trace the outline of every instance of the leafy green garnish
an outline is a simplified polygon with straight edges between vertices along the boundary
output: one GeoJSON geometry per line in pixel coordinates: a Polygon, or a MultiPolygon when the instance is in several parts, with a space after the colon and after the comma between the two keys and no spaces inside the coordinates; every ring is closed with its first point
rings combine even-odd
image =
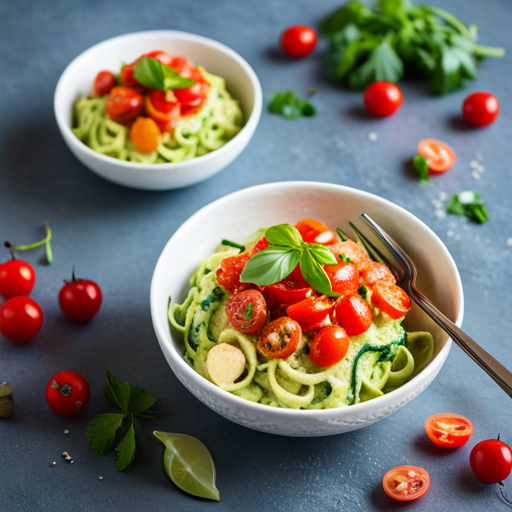
{"type": "Polygon", "coordinates": [[[347,82],[352,89],[361,89],[375,81],[398,82],[405,73],[422,75],[429,78],[432,94],[442,94],[461,88],[465,79],[476,79],[477,61],[485,57],[503,57],[505,53],[503,48],[486,47],[476,44],[477,32],[476,25],[467,26],[452,14],[442,9],[429,6],[413,6],[409,0],[376,0],[370,8],[361,1],[352,0],[340,7],[321,22],[320,31],[330,40],[325,60],[325,72],[331,79],[347,82]]]}
{"type": "Polygon", "coordinates": [[[149,409],[156,403],[156,398],[138,386],[133,386],[127,382],[122,383],[106,368],[106,383],[103,390],[108,404],[122,412],[99,414],[89,422],[86,435],[93,449],[100,455],[105,454],[113,445],[117,436],[122,437],[118,442],[116,449],[117,459],[115,467],[116,471],[124,471],[134,460],[136,451],[138,422],[137,417],[152,418],[155,412],[149,409]]]}
{"type": "Polygon", "coordinates": [[[153,58],[147,57],[143,57],[134,65],[134,78],[142,85],[151,89],[165,90],[180,89],[186,88],[195,85],[196,81],[180,76],[174,68],[165,65],[153,58]]]}
{"type": "Polygon", "coordinates": [[[231,247],[240,249],[240,252],[244,252],[245,250],[245,246],[229,240],[223,239],[221,243],[223,245],[231,247]]]}
{"type": "Polygon", "coordinates": [[[340,261],[343,262],[352,263],[352,261],[346,256],[344,255],[346,254],[340,254],[339,257],[340,261]]]}
{"type": "Polygon", "coordinates": [[[307,282],[316,290],[323,294],[334,297],[339,296],[333,292],[331,283],[322,265],[328,265],[337,263],[336,257],[329,248],[319,244],[305,243],[299,231],[288,223],[269,227],[265,232],[265,236],[269,243],[268,247],[252,256],[246,264],[240,277],[240,281],[253,283],[264,286],[279,282],[288,276],[299,263],[302,274],[307,282]]]}
{"type": "Polygon", "coordinates": [[[295,92],[288,90],[286,91],[276,91],[268,103],[268,110],[272,113],[281,115],[287,119],[296,119],[302,117],[310,117],[316,115],[316,108],[308,101],[299,97],[295,92]]]}
{"type": "Polygon", "coordinates": [[[368,288],[366,286],[362,285],[358,288],[357,293],[364,299],[366,300],[368,288]]]}
{"type": "Polygon", "coordinates": [[[251,301],[244,309],[242,315],[245,320],[250,322],[253,318],[254,314],[254,305],[251,301]]]}
{"type": "Polygon", "coordinates": [[[489,218],[486,206],[481,199],[481,195],[477,194],[472,191],[464,191],[458,194],[453,195],[447,205],[446,209],[447,213],[466,216],[470,222],[481,224],[487,222],[489,218]]]}
{"type": "Polygon", "coordinates": [[[420,183],[428,183],[429,179],[428,172],[429,174],[428,164],[425,158],[417,154],[413,159],[412,163],[414,168],[418,174],[420,179],[420,183]]]}

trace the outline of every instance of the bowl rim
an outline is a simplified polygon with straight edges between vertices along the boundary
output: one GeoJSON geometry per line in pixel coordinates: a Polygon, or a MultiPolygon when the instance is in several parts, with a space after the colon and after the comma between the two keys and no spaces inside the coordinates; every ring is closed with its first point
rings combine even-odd
{"type": "MultiPolygon", "coordinates": [[[[420,219],[400,206],[375,194],[351,187],[324,182],[304,181],[283,181],[249,187],[228,194],[206,205],[186,220],[169,239],[163,249],[156,264],[150,287],[150,307],[153,326],[162,351],[167,360],[167,354],[182,371],[199,385],[222,401],[230,402],[234,407],[239,406],[256,414],[268,414],[289,419],[310,418],[317,416],[327,419],[334,416],[366,413],[375,409],[382,409],[394,402],[400,396],[405,397],[411,394],[415,389],[419,389],[415,396],[425,389],[436,376],[448,356],[452,342],[450,336],[435,358],[415,376],[397,389],[368,401],[348,406],[329,409],[291,409],[274,407],[246,400],[222,389],[197,373],[185,360],[183,356],[173,345],[170,330],[166,333],[158,321],[157,309],[163,306],[157,300],[157,287],[159,271],[164,265],[163,258],[171,245],[189,230],[189,226],[208,214],[222,203],[228,202],[234,197],[266,192],[276,188],[288,188],[299,187],[322,191],[336,189],[365,197],[377,201],[386,206],[398,209],[404,214],[424,226],[438,242],[447,262],[451,266],[455,279],[459,305],[454,323],[460,327],[462,323],[464,311],[464,297],[461,278],[454,260],[442,240],[420,219]],[[168,347],[167,353],[164,349],[164,345],[168,347]],[[167,337],[171,337],[170,344],[167,337]],[[433,371],[433,377],[429,378],[433,371]]],[[[180,376],[171,368],[181,382],[180,376]]]]}
{"type": "Polygon", "coordinates": [[[196,165],[198,161],[207,164],[211,160],[229,151],[233,145],[237,143],[240,136],[254,127],[255,129],[261,115],[263,101],[262,88],[256,73],[245,59],[235,51],[226,45],[210,38],[184,31],[172,30],[149,30],[122,34],[95,44],[81,53],[68,64],[60,76],[55,89],[53,100],[55,117],[60,131],[74,146],[82,151],[87,155],[100,161],[125,167],[128,169],[150,171],[157,173],[173,170],[178,167],[182,170],[196,165]],[[134,38],[141,39],[150,39],[154,37],[163,37],[193,41],[215,48],[230,57],[239,64],[248,76],[254,90],[254,99],[250,116],[239,132],[229,141],[218,149],[204,155],[180,162],[172,162],[156,164],[150,164],[120,160],[97,152],[90,148],[75,136],[70,126],[59,112],[59,99],[65,86],[64,83],[89,56],[112,43],[134,38]]]}

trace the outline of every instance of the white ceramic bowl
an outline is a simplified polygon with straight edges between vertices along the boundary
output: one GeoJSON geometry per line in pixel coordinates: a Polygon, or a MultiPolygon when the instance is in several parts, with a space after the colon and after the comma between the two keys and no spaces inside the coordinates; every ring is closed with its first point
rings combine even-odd
{"type": "Polygon", "coordinates": [[[204,37],[179,31],[148,31],[123,35],[100,43],[87,50],[72,61],[64,71],[58,82],[54,98],[54,110],[59,129],[68,147],[82,163],[101,176],[116,183],[133,188],[152,190],[161,190],[185,187],[211,177],[231,163],[243,150],[251,139],[259,121],[262,105],[262,95],[260,83],[252,68],[239,54],[222,44],[204,37]],[[73,106],[78,99],[89,94],[96,74],[101,70],[106,69],[116,73],[122,62],[131,62],[142,54],[156,49],[165,51],[169,54],[188,58],[198,65],[202,65],[210,72],[225,78],[228,91],[239,101],[244,115],[245,126],[234,138],[221,148],[203,156],[179,163],[155,164],[143,164],[123,161],[97,153],[81,142],[72,132],[73,106]]]}
{"type": "Polygon", "coordinates": [[[413,215],[400,207],[375,195],[347,187],[317,182],[284,182],[253,187],[236,192],[214,202],[200,210],[179,228],[166,245],[155,268],[151,288],[151,309],[153,325],[162,350],[173,372],[189,391],[213,410],[236,423],[261,431],[290,436],[318,436],[342,433],[369,425],[394,413],[416,397],[430,384],[441,368],[450,350],[451,340],[415,305],[407,317],[407,330],[426,330],[433,334],[435,342],[433,359],[419,374],[398,389],[370,401],[343,408],[324,410],[297,410],[274,408],[244,400],[219,388],[195,372],[183,359],[183,344],[180,335],[170,330],[166,314],[168,296],[181,303],[189,288],[188,280],[202,260],[212,253],[223,238],[242,242],[259,228],[282,223],[294,223],[303,218],[316,218],[332,228],[340,227],[349,234],[348,220],[356,221],[361,213],[367,213],[393,237],[413,259],[418,269],[418,286],[446,316],[460,326],[463,314],[463,294],[459,273],[453,260],[443,243],[427,226],[413,215]]]}

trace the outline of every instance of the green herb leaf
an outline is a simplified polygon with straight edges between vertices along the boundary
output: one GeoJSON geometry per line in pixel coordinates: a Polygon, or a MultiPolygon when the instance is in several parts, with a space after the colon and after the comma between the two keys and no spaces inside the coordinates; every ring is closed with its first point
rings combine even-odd
{"type": "Polygon", "coordinates": [[[221,243],[223,245],[232,247],[240,249],[240,252],[244,252],[245,250],[245,246],[229,240],[223,239],[221,243]]]}
{"type": "Polygon", "coordinates": [[[428,174],[429,174],[428,164],[425,158],[417,154],[413,159],[412,163],[414,168],[417,172],[419,176],[421,183],[425,183],[429,182],[429,178],[428,174]]]}
{"type": "Polygon", "coordinates": [[[143,57],[134,65],[134,78],[141,84],[151,89],[165,90],[180,89],[186,88],[195,84],[196,82],[178,75],[175,69],[165,65],[153,58],[147,57],[143,57]]]}
{"type": "Polygon", "coordinates": [[[120,413],[107,413],[103,414],[99,414],[90,421],[87,427],[86,436],[94,450],[101,455],[106,453],[112,445],[115,439],[117,430],[121,427],[123,420],[126,416],[126,414],[120,413]]]}
{"type": "Polygon", "coordinates": [[[458,194],[453,195],[447,205],[446,209],[447,213],[466,216],[470,222],[481,224],[487,222],[489,218],[486,206],[481,200],[481,196],[471,191],[464,191],[458,194]]]}
{"type": "Polygon", "coordinates": [[[266,229],[265,236],[269,244],[270,245],[289,248],[298,248],[303,241],[301,234],[297,229],[289,224],[279,224],[266,229]]]}
{"type": "Polygon", "coordinates": [[[104,392],[108,403],[112,406],[119,409],[125,413],[129,412],[128,408],[131,394],[131,385],[127,382],[121,383],[106,367],[106,383],[104,387],[104,392]]]}
{"type": "Polygon", "coordinates": [[[331,249],[323,245],[319,244],[308,244],[309,249],[314,258],[318,263],[328,265],[336,264],[337,262],[336,258],[334,254],[331,249]]]}
{"type": "Polygon", "coordinates": [[[268,248],[253,255],[246,264],[240,278],[240,282],[246,282],[253,283],[264,286],[276,283],[288,276],[294,269],[299,261],[300,253],[299,249],[287,249],[268,247],[268,248]]]}
{"type": "Polygon", "coordinates": [[[157,399],[152,395],[142,388],[138,386],[132,386],[130,399],[128,409],[130,413],[137,415],[141,414],[145,417],[150,417],[154,416],[155,412],[148,410],[156,403],[157,399]]]}
{"type": "Polygon", "coordinates": [[[192,436],[155,431],[154,435],[165,445],[164,460],[164,470],[171,481],[178,487],[191,495],[219,501],[220,495],[215,483],[215,468],[213,460],[208,450],[202,442],[192,436]]]}
{"type": "Polygon", "coordinates": [[[316,108],[309,102],[301,98],[293,91],[288,90],[286,91],[279,91],[275,92],[268,104],[268,110],[272,113],[281,115],[287,119],[296,119],[302,117],[310,117],[316,115],[316,108]]]}
{"type": "Polygon", "coordinates": [[[254,313],[254,303],[251,302],[250,301],[244,309],[242,315],[245,320],[249,322],[253,319],[254,313]]]}
{"type": "Polygon", "coordinates": [[[358,289],[358,293],[362,298],[366,300],[367,293],[368,289],[366,286],[361,285],[358,289]]]}
{"type": "Polygon", "coordinates": [[[314,289],[327,296],[336,297],[340,295],[333,293],[331,283],[325,271],[319,262],[317,262],[312,252],[307,245],[300,257],[300,269],[304,278],[314,289]]]}
{"type": "Polygon", "coordinates": [[[346,254],[340,254],[339,257],[340,261],[343,262],[352,263],[352,261],[346,256],[344,255],[346,254]]]}
{"type": "Polygon", "coordinates": [[[115,466],[116,471],[123,471],[132,463],[135,457],[136,449],[136,439],[134,427],[134,419],[132,414],[129,418],[130,423],[127,431],[124,437],[118,445],[115,450],[118,456],[115,466]]]}

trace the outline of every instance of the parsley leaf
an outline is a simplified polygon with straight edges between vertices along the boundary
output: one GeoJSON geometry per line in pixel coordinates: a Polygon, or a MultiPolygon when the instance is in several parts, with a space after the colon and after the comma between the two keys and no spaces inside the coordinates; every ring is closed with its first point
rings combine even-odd
{"type": "Polygon", "coordinates": [[[420,179],[420,183],[425,183],[429,182],[429,178],[428,173],[429,173],[428,164],[425,158],[417,154],[413,159],[412,163],[414,168],[418,174],[420,179]]]}
{"type": "Polygon", "coordinates": [[[310,117],[316,115],[316,109],[310,102],[299,97],[295,92],[288,90],[284,91],[276,91],[268,103],[268,110],[272,113],[281,115],[287,119],[296,119],[302,117],[310,117]]]}
{"type": "Polygon", "coordinates": [[[98,415],[89,422],[86,435],[92,447],[97,453],[101,455],[107,452],[114,442],[117,431],[121,426],[126,414],[120,413],[106,413],[98,415]]]}
{"type": "Polygon", "coordinates": [[[138,415],[146,417],[153,417],[156,412],[148,410],[158,401],[155,397],[143,389],[138,386],[133,386],[131,389],[131,393],[129,405],[129,409],[132,414],[138,415]]]}
{"type": "Polygon", "coordinates": [[[128,408],[131,392],[131,387],[128,382],[122,383],[114,376],[112,374],[107,367],[106,372],[106,383],[104,387],[104,392],[108,403],[112,406],[126,413],[128,412],[128,408]]]}
{"type": "Polygon", "coordinates": [[[115,450],[118,456],[115,466],[116,471],[122,471],[128,467],[133,461],[135,457],[136,449],[136,439],[134,427],[134,419],[131,415],[131,421],[127,431],[124,437],[118,445],[115,450]]]}
{"type": "Polygon", "coordinates": [[[447,213],[466,216],[470,222],[481,224],[487,222],[489,218],[486,206],[481,200],[481,196],[471,191],[464,191],[459,194],[453,195],[447,205],[446,209],[447,213]]]}

